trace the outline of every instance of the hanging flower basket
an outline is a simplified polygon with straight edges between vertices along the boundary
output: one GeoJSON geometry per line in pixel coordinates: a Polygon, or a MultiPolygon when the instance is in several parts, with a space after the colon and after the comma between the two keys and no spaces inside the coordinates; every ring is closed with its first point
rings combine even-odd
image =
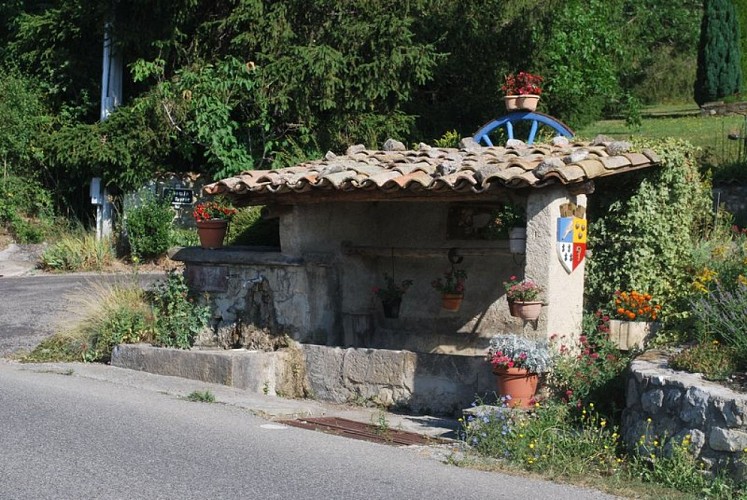
{"type": "Polygon", "coordinates": [[[442,295],[442,309],[449,311],[456,312],[460,309],[464,296],[463,294],[446,294],[446,293],[442,295]]]}
{"type": "Polygon", "coordinates": [[[511,315],[529,321],[533,321],[538,319],[541,313],[542,303],[541,301],[530,301],[526,302],[518,301],[513,301],[513,311],[516,313],[511,315]]]}
{"type": "Polygon", "coordinates": [[[402,300],[401,296],[400,298],[394,298],[386,300],[382,300],[382,305],[385,318],[390,318],[394,319],[399,318],[400,309],[402,300]]]}

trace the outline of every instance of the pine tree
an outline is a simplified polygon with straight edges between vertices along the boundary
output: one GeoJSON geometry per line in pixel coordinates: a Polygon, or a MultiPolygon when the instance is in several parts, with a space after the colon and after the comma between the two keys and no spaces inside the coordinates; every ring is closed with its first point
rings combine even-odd
{"type": "Polygon", "coordinates": [[[698,56],[698,64],[694,89],[694,99],[700,105],[707,102],[740,92],[742,75],[741,68],[739,24],[732,0],[705,0],[698,56]]]}
{"type": "Polygon", "coordinates": [[[741,60],[742,80],[742,94],[747,93],[747,0],[734,0],[737,15],[739,22],[741,34],[740,41],[741,60]]]}

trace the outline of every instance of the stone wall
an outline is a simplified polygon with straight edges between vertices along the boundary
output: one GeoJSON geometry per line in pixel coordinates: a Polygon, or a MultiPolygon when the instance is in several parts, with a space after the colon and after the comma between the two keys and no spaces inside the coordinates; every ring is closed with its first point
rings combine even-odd
{"type": "Polygon", "coordinates": [[[679,442],[688,434],[691,438],[691,448],[695,455],[716,470],[723,468],[729,470],[739,479],[747,479],[747,471],[741,459],[747,446],[747,395],[735,392],[719,384],[705,380],[700,375],[672,370],[668,367],[666,355],[659,351],[649,351],[632,362],[627,388],[626,407],[623,413],[622,428],[623,440],[633,450],[642,438],[650,443],[655,439],[673,438],[679,442]]]}

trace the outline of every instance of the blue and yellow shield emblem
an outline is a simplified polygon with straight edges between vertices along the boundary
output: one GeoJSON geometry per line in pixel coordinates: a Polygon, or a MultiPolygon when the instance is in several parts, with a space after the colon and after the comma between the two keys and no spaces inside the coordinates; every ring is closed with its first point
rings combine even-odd
{"type": "Polygon", "coordinates": [[[580,263],[584,260],[586,252],[587,234],[587,219],[571,216],[569,217],[559,217],[557,220],[557,237],[556,242],[559,259],[566,271],[570,273],[577,268],[580,263]]]}

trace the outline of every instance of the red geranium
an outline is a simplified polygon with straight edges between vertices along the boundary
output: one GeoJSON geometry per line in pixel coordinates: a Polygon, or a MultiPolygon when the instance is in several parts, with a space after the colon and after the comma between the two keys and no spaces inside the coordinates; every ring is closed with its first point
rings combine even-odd
{"type": "Polygon", "coordinates": [[[193,212],[193,216],[197,222],[201,222],[211,220],[229,220],[237,213],[236,209],[224,206],[216,202],[210,201],[212,202],[207,202],[196,205],[193,212]]]}
{"type": "Polygon", "coordinates": [[[541,95],[542,93],[541,83],[543,82],[543,77],[539,75],[535,75],[527,72],[522,71],[515,75],[510,73],[504,77],[504,83],[501,88],[505,95],[541,95]]]}

